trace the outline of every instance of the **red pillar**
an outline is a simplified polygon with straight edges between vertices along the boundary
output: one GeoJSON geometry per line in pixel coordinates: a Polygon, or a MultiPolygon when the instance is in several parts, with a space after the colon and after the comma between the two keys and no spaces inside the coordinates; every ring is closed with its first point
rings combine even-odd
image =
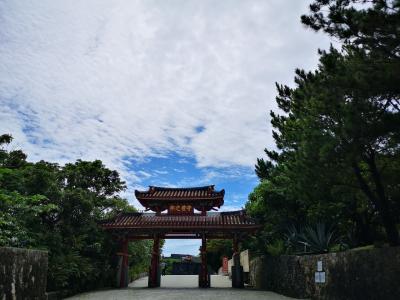
{"type": "Polygon", "coordinates": [[[155,235],[153,244],[153,248],[151,261],[151,265],[149,275],[149,280],[148,287],[159,287],[160,285],[160,262],[159,264],[160,256],[160,240],[158,235],[155,235]]]}
{"type": "Polygon", "coordinates": [[[128,286],[129,267],[128,260],[128,245],[129,241],[127,239],[123,239],[121,242],[120,247],[120,252],[116,253],[119,257],[119,264],[118,281],[118,285],[120,288],[124,288],[128,286]]]}
{"type": "Polygon", "coordinates": [[[203,233],[202,239],[201,254],[201,265],[199,277],[199,287],[205,288],[210,287],[210,285],[207,267],[207,260],[206,237],[203,233]]]}

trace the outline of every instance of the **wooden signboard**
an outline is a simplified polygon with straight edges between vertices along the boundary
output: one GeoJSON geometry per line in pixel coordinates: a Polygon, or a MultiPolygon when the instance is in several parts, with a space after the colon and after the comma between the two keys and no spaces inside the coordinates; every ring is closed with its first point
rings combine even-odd
{"type": "Polygon", "coordinates": [[[184,205],[186,204],[181,205],[173,204],[175,205],[170,205],[168,209],[168,214],[175,215],[192,215],[194,211],[193,206],[191,205],[184,205]]]}

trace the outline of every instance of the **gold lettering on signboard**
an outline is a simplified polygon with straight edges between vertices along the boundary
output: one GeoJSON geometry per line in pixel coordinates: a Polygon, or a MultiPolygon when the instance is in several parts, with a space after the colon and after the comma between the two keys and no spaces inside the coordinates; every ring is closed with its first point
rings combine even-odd
{"type": "Polygon", "coordinates": [[[172,214],[191,214],[193,210],[193,207],[190,205],[170,205],[169,208],[169,213],[172,214]]]}

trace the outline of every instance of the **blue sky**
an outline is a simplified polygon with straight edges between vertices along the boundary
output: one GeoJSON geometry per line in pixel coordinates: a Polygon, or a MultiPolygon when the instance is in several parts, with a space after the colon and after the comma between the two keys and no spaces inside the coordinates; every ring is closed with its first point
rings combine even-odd
{"type": "MultiPolygon", "coordinates": [[[[14,148],[22,148],[33,162],[42,159],[62,164],[79,159],[89,160],[100,159],[110,168],[117,170],[128,185],[128,189],[123,195],[134,205],[142,209],[133,195],[134,189],[147,189],[147,185],[190,186],[215,184],[217,189],[226,189],[225,209],[236,209],[243,206],[249,193],[257,183],[253,168],[257,157],[262,157],[264,148],[274,148],[269,119],[269,110],[275,110],[276,82],[292,85],[295,68],[315,69],[318,59],[317,48],[329,48],[329,39],[300,25],[300,15],[306,13],[309,0],[241,0],[201,1],[182,0],[56,1],[51,0],[31,1],[2,0],[0,4],[0,129],[15,136],[14,148]]],[[[163,252],[167,254],[173,252],[197,253],[198,245],[196,241],[168,241],[163,252]]]]}
{"type": "Polygon", "coordinates": [[[185,157],[175,153],[171,153],[165,157],[153,158],[149,158],[145,161],[136,163],[132,168],[135,168],[137,173],[143,176],[142,184],[145,186],[153,185],[158,186],[183,187],[192,186],[215,185],[216,190],[225,189],[225,201],[224,210],[231,210],[243,208],[249,194],[258,182],[257,178],[252,167],[234,166],[220,168],[210,167],[196,168],[196,160],[192,157],[185,157]]]}

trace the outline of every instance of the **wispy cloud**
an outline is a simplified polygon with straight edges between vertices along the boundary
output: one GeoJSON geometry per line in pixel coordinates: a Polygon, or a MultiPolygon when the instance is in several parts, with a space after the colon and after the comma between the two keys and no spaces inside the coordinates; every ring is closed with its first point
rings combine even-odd
{"type": "Polygon", "coordinates": [[[312,67],[316,62],[316,47],[326,45],[326,41],[303,29],[299,22],[299,14],[306,9],[306,1],[162,1],[42,1],[33,3],[28,1],[1,1],[0,6],[0,96],[2,117],[0,123],[2,130],[10,132],[20,141],[33,159],[43,158],[63,161],[78,158],[100,158],[120,170],[124,156],[141,157],[162,155],[171,150],[194,155],[200,167],[213,166],[252,165],[265,146],[272,144],[267,118],[268,109],[274,108],[275,81],[291,82],[295,66],[312,67]]]}
{"type": "Polygon", "coordinates": [[[207,184],[214,183],[223,187],[230,180],[232,193],[226,195],[228,209],[238,208],[244,202],[243,198],[233,198],[235,194],[246,194],[239,187],[245,183],[247,191],[255,180],[252,170],[256,158],[262,156],[264,147],[274,147],[267,115],[270,109],[275,109],[275,81],[292,84],[295,67],[313,69],[317,62],[317,47],[328,48],[328,39],[302,27],[299,19],[310,1],[276,0],[222,1],[160,0],[138,1],[125,0],[113,1],[92,0],[82,1],[20,1],[2,0],[0,6],[0,133],[7,132],[14,136],[17,144],[27,152],[31,160],[43,159],[63,163],[77,159],[101,159],[108,167],[119,171],[129,187],[126,193],[134,204],[139,205],[132,197],[134,188],[145,189],[149,183],[173,186],[207,184]],[[151,169],[137,167],[156,158],[172,158],[175,163],[163,169],[151,163],[151,169]],[[195,170],[187,171],[187,163],[194,165],[195,170]]]}
{"type": "MultiPolygon", "coordinates": [[[[139,203],[132,197],[134,189],[145,190],[149,184],[173,186],[186,186],[213,184],[227,189],[223,210],[236,210],[242,207],[256,181],[252,169],[257,157],[262,156],[264,147],[274,147],[268,120],[268,111],[275,108],[275,81],[291,84],[295,67],[313,69],[317,62],[317,48],[328,48],[328,39],[301,27],[299,20],[301,13],[306,12],[309,1],[277,0],[231,0],[107,1],[95,0],[77,1],[17,1],[5,0],[0,2],[0,131],[14,134],[17,146],[23,148],[33,161],[43,159],[63,163],[77,159],[101,159],[108,167],[119,171],[128,184],[128,189],[124,194],[135,206],[140,207],[139,203]],[[156,158],[168,159],[173,162],[164,168],[160,167],[156,158]]],[[[183,245],[188,253],[197,254],[199,241],[167,241],[165,252],[180,252],[183,245]]]]}

